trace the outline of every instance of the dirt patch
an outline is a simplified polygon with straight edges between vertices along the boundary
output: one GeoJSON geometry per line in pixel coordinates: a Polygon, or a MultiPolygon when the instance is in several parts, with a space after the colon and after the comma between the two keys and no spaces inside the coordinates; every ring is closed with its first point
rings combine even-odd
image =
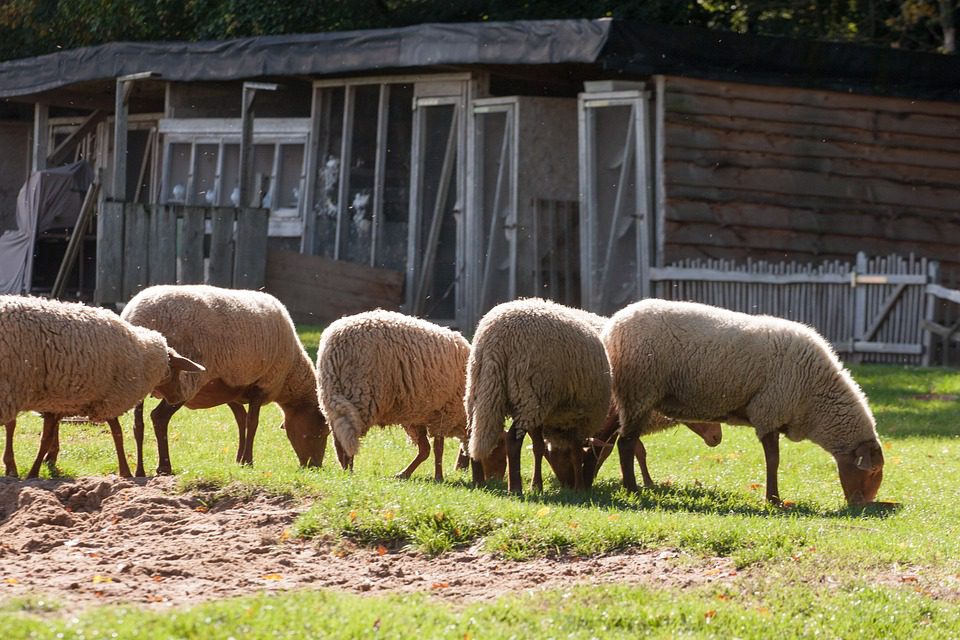
{"type": "Polygon", "coordinates": [[[680,560],[678,551],[634,551],[583,558],[551,558],[520,562],[507,561],[474,549],[460,550],[433,558],[414,552],[383,553],[365,548],[345,552],[343,543],[334,549],[288,537],[287,528],[306,506],[274,497],[257,496],[248,500],[224,499],[208,506],[198,496],[177,494],[173,478],[134,480],[105,477],[65,481],[30,481],[0,480],[0,600],[28,594],[50,598],[72,611],[95,604],[128,603],[167,607],[259,592],[303,588],[329,588],[358,593],[425,592],[450,601],[490,600],[505,593],[568,586],[579,583],[641,583],[675,587],[731,580],[736,573],[730,560],[718,558],[695,564],[680,560]]]}

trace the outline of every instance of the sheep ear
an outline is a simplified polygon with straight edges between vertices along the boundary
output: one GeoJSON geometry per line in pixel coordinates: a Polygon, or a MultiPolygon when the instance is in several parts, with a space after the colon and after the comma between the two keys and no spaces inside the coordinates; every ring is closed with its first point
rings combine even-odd
{"type": "Polygon", "coordinates": [[[178,354],[175,350],[168,348],[168,352],[169,364],[172,369],[188,372],[200,372],[205,371],[205,368],[201,365],[193,361],[178,354]]]}
{"type": "Polygon", "coordinates": [[[866,471],[873,470],[876,466],[873,460],[873,444],[868,442],[858,446],[853,455],[855,463],[858,469],[866,471]]]}

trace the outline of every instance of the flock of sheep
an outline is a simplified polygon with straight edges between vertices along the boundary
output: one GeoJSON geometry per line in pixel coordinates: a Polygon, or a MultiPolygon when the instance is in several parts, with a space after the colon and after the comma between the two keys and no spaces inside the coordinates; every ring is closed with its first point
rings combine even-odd
{"type": "Polygon", "coordinates": [[[11,445],[18,411],[39,411],[44,419],[40,450],[27,477],[36,477],[44,461],[56,464],[59,420],[71,414],[110,424],[122,476],[130,476],[118,417],[133,407],[138,477],[143,475],[143,399],[151,394],[161,399],[150,414],[158,445],[158,473],[172,473],[167,436],[169,420],[182,405],[196,410],[227,403],[238,424],[238,463],[251,464],[261,406],[276,401],[284,415],[283,427],[302,466],[321,466],[330,430],[340,465],[351,469],[363,435],[374,425],[401,425],[417,447],[416,457],[397,476],[406,478],[429,457],[433,438],[434,478],[442,480],[443,438],[456,437],[463,443],[458,468],[470,465],[475,484],[507,474],[508,490],[521,493],[520,458],[524,436],[530,433],[534,457],[533,490],[543,490],[542,461],[545,457],[562,486],[588,491],[604,459],[617,447],[624,488],[636,491],[635,458],[647,486],[652,484],[640,438],[682,422],[713,446],[721,442],[720,422],[754,427],[766,457],[766,498],[779,503],[777,480],[780,433],[793,440],[810,439],[835,457],[845,498],[853,506],[874,501],[882,478],[883,455],[867,400],[824,339],[809,327],[779,318],[747,315],[701,304],[648,299],[630,305],[608,318],[540,299],[517,300],[493,307],[478,323],[472,345],[459,333],[419,318],[381,310],[342,317],[323,331],[314,368],[283,305],[269,294],[196,285],[159,285],[142,290],[117,315],[107,310],[31,297],[0,296],[0,421],[7,427],[4,460],[7,475],[18,475],[11,445]]]}

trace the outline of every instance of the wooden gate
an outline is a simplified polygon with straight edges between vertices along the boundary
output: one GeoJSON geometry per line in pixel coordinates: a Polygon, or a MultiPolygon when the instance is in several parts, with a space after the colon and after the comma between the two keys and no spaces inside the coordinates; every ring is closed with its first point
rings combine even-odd
{"type": "Polygon", "coordinates": [[[924,330],[925,316],[932,312],[927,300],[925,287],[937,277],[937,264],[922,258],[896,256],[869,258],[860,253],[854,264],[830,260],[819,265],[754,261],[739,264],[723,260],[693,260],[650,270],[656,296],[667,299],[697,301],[747,313],[775,315],[804,323],[814,327],[831,342],[844,359],[853,362],[893,362],[928,365],[930,355],[930,333],[924,330]]]}
{"type": "Polygon", "coordinates": [[[176,205],[145,205],[137,203],[103,202],[98,217],[97,240],[97,279],[94,301],[99,305],[128,301],[137,292],[149,285],[175,283],[204,283],[224,287],[254,289],[264,286],[269,211],[254,208],[195,207],[176,205]]]}

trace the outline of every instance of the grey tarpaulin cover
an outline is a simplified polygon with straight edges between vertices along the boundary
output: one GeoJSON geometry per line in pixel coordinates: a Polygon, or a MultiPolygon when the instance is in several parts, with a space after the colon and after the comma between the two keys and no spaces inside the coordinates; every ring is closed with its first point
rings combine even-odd
{"type": "Polygon", "coordinates": [[[33,173],[18,194],[16,215],[17,229],[4,232],[0,237],[0,294],[30,293],[34,247],[37,234],[47,229],[73,226],[79,214],[85,193],[94,177],[93,168],[86,162],[78,162],[65,166],[33,173]]]}
{"type": "Polygon", "coordinates": [[[189,42],[115,42],[0,63],[0,98],[31,95],[83,83],[109,80],[132,73],[155,72],[167,81],[220,81],[279,76],[313,76],[463,65],[588,65],[608,74],[638,77],[650,74],[686,75],[724,80],[799,86],[937,100],[960,100],[960,69],[955,56],[910,52],[881,47],[736,34],[691,27],[602,19],[424,24],[396,28],[255,37],[221,41],[189,42]]]}

